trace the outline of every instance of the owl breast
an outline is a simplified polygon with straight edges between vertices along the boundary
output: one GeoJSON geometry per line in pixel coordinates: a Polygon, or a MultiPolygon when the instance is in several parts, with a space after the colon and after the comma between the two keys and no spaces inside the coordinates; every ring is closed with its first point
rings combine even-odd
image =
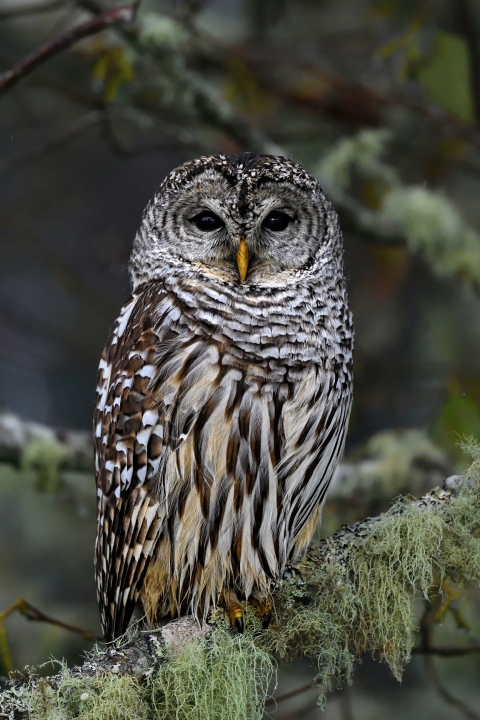
{"type": "MultiPolygon", "coordinates": [[[[152,492],[161,507],[168,508],[168,531],[160,540],[151,573],[164,578],[173,567],[175,594],[164,599],[161,611],[180,606],[184,597],[193,609],[214,602],[219,588],[231,582],[247,597],[255,587],[266,592],[270,580],[282,571],[287,560],[302,550],[309,541],[318,518],[319,508],[342,450],[350,405],[350,374],[351,348],[338,331],[348,332],[343,319],[335,321],[331,309],[346,310],[337,292],[321,302],[312,288],[295,287],[240,296],[230,288],[199,285],[184,279],[155,304],[156,349],[150,389],[158,407],[164,447],[158,469],[152,464],[152,492]]],[[[152,615],[158,611],[158,579],[146,603],[152,615]]]]}

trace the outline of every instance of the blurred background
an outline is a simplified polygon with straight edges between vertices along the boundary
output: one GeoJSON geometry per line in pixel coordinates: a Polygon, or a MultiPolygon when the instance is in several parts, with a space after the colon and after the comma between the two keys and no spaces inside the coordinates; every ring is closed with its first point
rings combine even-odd
{"type": "MultiPolygon", "coordinates": [[[[328,534],[343,524],[384,510],[399,492],[422,493],[469,464],[458,445],[462,436],[480,436],[480,1],[470,0],[142,0],[135,22],[107,26],[100,18],[97,33],[76,42],[48,62],[32,62],[32,71],[10,88],[0,94],[0,428],[0,613],[21,597],[57,619],[100,633],[93,578],[95,500],[89,437],[98,360],[110,328],[129,292],[126,264],[142,210],[169,170],[200,154],[251,151],[286,154],[318,176],[338,211],[345,238],[346,267],[356,332],[354,408],[349,431],[346,462],[331,493],[321,532],[328,534]]],[[[315,690],[308,690],[316,670],[307,660],[280,670],[273,716],[354,720],[381,718],[480,718],[480,652],[461,651],[480,639],[480,595],[472,591],[432,620],[432,644],[461,648],[453,657],[415,654],[400,686],[376,659],[362,658],[351,687],[332,693],[325,713],[317,707],[315,690]]],[[[24,57],[121,3],[89,0],[0,0],[0,68],[7,71],[24,57]]],[[[72,633],[13,614],[4,619],[13,667],[38,664],[53,656],[77,663],[92,643],[72,633]]]]}

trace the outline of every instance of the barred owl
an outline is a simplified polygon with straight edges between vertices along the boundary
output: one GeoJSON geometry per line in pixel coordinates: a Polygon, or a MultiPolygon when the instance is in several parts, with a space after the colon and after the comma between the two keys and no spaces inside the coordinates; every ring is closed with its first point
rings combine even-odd
{"type": "Polygon", "coordinates": [[[271,587],[289,561],[298,557],[307,547],[318,522],[325,494],[342,454],[351,405],[353,330],[344,277],[342,238],[336,214],[316,180],[300,166],[284,158],[246,153],[236,156],[210,156],[191,161],[171,172],[147,207],[135,239],[129,265],[132,293],[115,323],[100,361],[94,424],[98,510],[96,554],[97,588],[104,634],[108,640],[123,634],[138,600],[150,625],[165,615],[189,613],[202,620],[212,606],[223,606],[240,632],[243,628],[242,602],[250,600],[267,626],[271,615],[271,587]]]}

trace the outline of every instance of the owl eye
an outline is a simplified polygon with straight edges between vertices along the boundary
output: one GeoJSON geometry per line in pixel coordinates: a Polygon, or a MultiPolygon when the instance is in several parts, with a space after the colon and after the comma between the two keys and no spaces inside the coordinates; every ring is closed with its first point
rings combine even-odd
{"type": "Polygon", "coordinates": [[[224,226],[224,222],[217,215],[210,211],[203,211],[191,219],[191,223],[192,221],[200,231],[211,231],[216,230],[224,226]]]}
{"type": "Polygon", "coordinates": [[[272,211],[267,215],[262,224],[263,226],[272,231],[282,231],[286,229],[286,228],[292,220],[290,216],[283,212],[277,211],[272,211]]]}

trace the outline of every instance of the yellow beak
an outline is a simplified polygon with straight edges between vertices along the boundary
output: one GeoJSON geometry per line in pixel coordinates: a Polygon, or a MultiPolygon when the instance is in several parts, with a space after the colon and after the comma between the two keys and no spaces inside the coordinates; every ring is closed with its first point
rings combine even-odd
{"type": "Polygon", "coordinates": [[[239,245],[236,256],[236,260],[240,278],[240,281],[243,283],[246,277],[248,268],[249,258],[249,254],[247,246],[245,240],[241,238],[239,245]]]}

